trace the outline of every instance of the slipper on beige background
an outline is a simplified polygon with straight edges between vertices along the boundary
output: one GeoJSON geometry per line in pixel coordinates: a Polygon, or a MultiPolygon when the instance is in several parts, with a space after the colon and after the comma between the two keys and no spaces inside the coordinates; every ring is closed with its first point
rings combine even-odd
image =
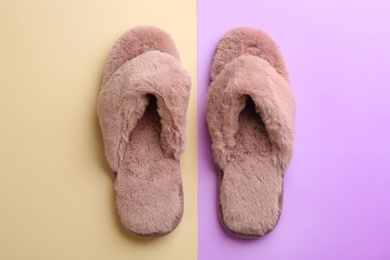
{"type": "Polygon", "coordinates": [[[237,236],[245,238],[257,238],[265,235],[274,229],[279,220],[282,208],[284,173],[292,159],[295,112],[295,101],[290,87],[288,73],[282,56],[278,47],[270,37],[262,31],[250,28],[236,28],[225,34],[218,44],[213,59],[211,71],[211,82],[207,102],[207,121],[212,140],[212,147],[214,158],[219,167],[219,213],[221,221],[228,231],[237,236]]]}
{"type": "Polygon", "coordinates": [[[103,82],[98,103],[98,116],[103,135],[106,158],[115,175],[115,193],[117,210],[121,221],[127,230],[139,236],[149,238],[158,237],[169,233],[175,229],[181,220],[183,212],[183,194],[181,174],[179,159],[185,147],[185,134],[186,116],[191,82],[188,73],[183,69],[174,43],[168,34],[156,28],[147,26],[141,26],[127,31],[115,44],[110,54],[104,71],[103,82]]]}

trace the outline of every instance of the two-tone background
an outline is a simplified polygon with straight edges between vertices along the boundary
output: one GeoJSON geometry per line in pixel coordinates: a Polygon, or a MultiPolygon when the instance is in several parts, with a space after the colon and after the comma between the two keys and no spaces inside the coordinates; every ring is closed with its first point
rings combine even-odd
{"type": "Polygon", "coordinates": [[[254,259],[390,259],[390,2],[386,0],[361,1],[299,0],[295,1],[231,0],[164,0],[98,1],[84,0],[56,1],[0,0],[0,259],[167,259],[171,260],[254,259]],[[153,240],[143,240],[130,235],[123,229],[115,212],[112,178],[106,162],[96,112],[96,106],[104,65],[110,50],[117,38],[129,28],[144,24],[156,26],[168,32],[176,43],[184,66],[191,75],[193,83],[187,121],[187,149],[181,161],[185,195],[185,210],[182,222],[174,232],[165,237],[153,240]],[[277,228],[264,238],[248,241],[230,237],[220,225],[217,214],[217,184],[216,167],[211,156],[210,141],[205,120],[205,106],[212,55],[219,39],[227,30],[239,26],[250,26],[267,31],[279,45],[285,57],[297,103],[295,154],[285,179],[285,198],[283,214],[277,228]]]}

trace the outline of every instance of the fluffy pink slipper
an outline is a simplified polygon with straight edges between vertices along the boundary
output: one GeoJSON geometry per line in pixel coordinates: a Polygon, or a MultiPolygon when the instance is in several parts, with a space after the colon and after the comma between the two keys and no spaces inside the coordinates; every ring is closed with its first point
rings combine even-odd
{"type": "Polygon", "coordinates": [[[278,47],[270,37],[261,31],[249,28],[237,28],[225,34],[218,44],[212,63],[211,74],[211,84],[209,90],[207,104],[207,121],[212,140],[212,146],[214,158],[219,167],[219,212],[221,221],[228,231],[237,236],[247,238],[257,238],[265,235],[274,229],[280,217],[283,197],[283,181],[284,173],[292,157],[295,114],[295,101],[289,85],[288,73],[285,64],[278,47]]]}
{"type": "Polygon", "coordinates": [[[190,84],[190,77],[181,65],[176,47],[168,34],[154,27],[137,27],[127,32],[118,39],[109,56],[104,73],[103,82],[99,98],[98,114],[104,140],[106,158],[115,175],[115,190],[117,210],[121,220],[126,229],[139,236],[148,238],[157,237],[167,234],[174,230],[179,223],[183,213],[183,192],[179,159],[185,147],[185,135],[186,113],[189,98],[190,84]]]}

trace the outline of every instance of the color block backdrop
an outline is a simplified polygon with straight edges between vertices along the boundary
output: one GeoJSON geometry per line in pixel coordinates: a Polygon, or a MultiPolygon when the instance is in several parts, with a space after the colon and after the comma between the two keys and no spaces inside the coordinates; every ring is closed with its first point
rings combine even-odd
{"type": "Polygon", "coordinates": [[[0,259],[198,259],[202,260],[229,259],[390,259],[390,137],[390,2],[386,0],[360,1],[299,0],[295,1],[231,0],[97,1],[2,0],[0,4],[0,204],[0,259]],[[101,137],[96,115],[96,102],[104,65],[111,47],[123,31],[140,24],[154,25],[169,32],[177,44],[184,67],[191,73],[193,85],[188,118],[188,142],[182,165],[185,196],[185,210],[182,222],[172,234],[157,240],[141,240],[127,234],[120,224],[115,212],[112,180],[104,158],[101,137]],[[266,30],[280,46],[287,62],[298,107],[296,126],[296,146],[293,161],[286,175],[284,208],[278,227],[264,238],[248,241],[230,237],[220,225],[217,214],[217,170],[211,155],[210,140],[205,121],[205,106],[212,55],[219,39],[227,30],[239,26],[249,26],[266,30]]]}
{"type": "Polygon", "coordinates": [[[385,0],[379,1],[319,0],[277,1],[247,0],[238,1],[226,0],[198,0],[198,65],[199,175],[199,260],[224,259],[295,259],[300,260],[319,259],[390,259],[390,112],[390,2],[385,0]],[[284,207],[281,219],[276,229],[264,238],[250,241],[230,237],[220,225],[217,214],[217,169],[212,160],[209,136],[205,120],[205,102],[209,80],[209,71],[213,53],[219,39],[227,30],[239,26],[250,26],[267,31],[280,46],[290,71],[292,87],[297,103],[295,154],[285,179],[284,207]]]}

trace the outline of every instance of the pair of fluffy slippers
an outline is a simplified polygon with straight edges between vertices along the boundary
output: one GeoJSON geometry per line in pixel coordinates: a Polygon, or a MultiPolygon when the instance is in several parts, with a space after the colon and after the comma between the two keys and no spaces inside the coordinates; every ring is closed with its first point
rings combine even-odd
{"type": "MultiPolygon", "coordinates": [[[[115,175],[115,190],[117,210],[123,225],[132,233],[142,237],[152,238],[165,235],[173,231],[179,223],[183,214],[183,192],[179,159],[185,147],[185,136],[186,114],[190,90],[190,77],[181,65],[177,49],[168,34],[154,27],[137,27],[125,33],[116,43],[111,52],[105,69],[98,107],[99,120],[102,130],[107,160],[115,175]]],[[[292,157],[295,108],[295,102],[289,86],[288,74],[282,57],[275,43],[264,32],[248,28],[237,28],[227,33],[218,44],[212,64],[211,81],[207,103],[207,122],[213,142],[212,146],[214,157],[220,169],[219,212],[222,223],[232,234],[247,238],[253,238],[265,235],[275,227],[280,216],[283,194],[283,175],[292,157]]]]}

